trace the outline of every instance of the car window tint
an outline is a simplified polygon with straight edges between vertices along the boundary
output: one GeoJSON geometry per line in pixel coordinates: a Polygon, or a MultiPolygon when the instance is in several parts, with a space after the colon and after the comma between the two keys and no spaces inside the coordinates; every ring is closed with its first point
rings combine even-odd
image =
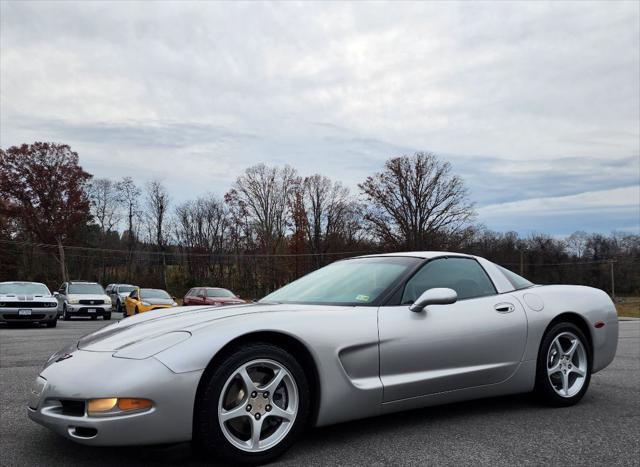
{"type": "Polygon", "coordinates": [[[225,298],[232,297],[236,297],[233,293],[226,289],[206,289],[207,296],[216,298],[217,297],[227,297],[225,298]]]}
{"type": "Polygon", "coordinates": [[[450,288],[456,291],[459,300],[496,294],[495,288],[484,270],[476,260],[465,258],[444,258],[430,261],[417,272],[406,284],[402,299],[403,304],[413,303],[425,290],[439,287],[450,288]]]}

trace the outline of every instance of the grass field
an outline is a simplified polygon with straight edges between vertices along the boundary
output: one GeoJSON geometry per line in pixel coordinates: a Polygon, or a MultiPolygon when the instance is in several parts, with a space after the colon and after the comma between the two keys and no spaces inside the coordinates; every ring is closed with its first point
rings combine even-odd
{"type": "Polygon", "coordinates": [[[633,317],[640,318],[640,297],[620,297],[615,300],[617,311],[619,316],[624,317],[633,317]]]}

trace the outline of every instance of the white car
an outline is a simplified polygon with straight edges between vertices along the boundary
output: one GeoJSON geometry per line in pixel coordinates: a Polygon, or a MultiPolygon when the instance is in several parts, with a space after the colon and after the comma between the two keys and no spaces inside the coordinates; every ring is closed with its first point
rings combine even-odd
{"type": "Polygon", "coordinates": [[[70,281],[62,284],[58,291],[53,293],[58,303],[58,313],[61,314],[64,320],[68,320],[72,317],[83,316],[88,316],[96,320],[100,315],[105,320],[110,320],[112,304],[111,299],[105,292],[101,285],[95,282],[75,281],[70,281]]]}
{"type": "Polygon", "coordinates": [[[126,313],[125,306],[124,306],[126,298],[132,292],[138,288],[137,286],[129,284],[108,284],[106,291],[107,295],[111,298],[113,309],[117,312],[126,313]]]}
{"type": "Polygon", "coordinates": [[[55,327],[57,323],[57,302],[45,284],[34,282],[19,282],[0,282],[0,321],[9,324],[29,322],[46,324],[47,327],[55,327]]]}

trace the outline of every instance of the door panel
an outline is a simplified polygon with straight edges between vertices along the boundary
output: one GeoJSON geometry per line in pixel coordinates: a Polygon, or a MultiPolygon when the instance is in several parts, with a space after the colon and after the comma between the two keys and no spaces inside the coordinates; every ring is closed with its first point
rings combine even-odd
{"type": "Polygon", "coordinates": [[[464,388],[498,383],[512,375],[518,366],[525,348],[527,327],[525,313],[518,301],[510,295],[505,294],[462,300],[450,305],[432,305],[419,313],[411,312],[408,305],[379,307],[380,370],[385,402],[464,388]],[[511,311],[504,311],[505,304],[513,305],[511,311]]]}

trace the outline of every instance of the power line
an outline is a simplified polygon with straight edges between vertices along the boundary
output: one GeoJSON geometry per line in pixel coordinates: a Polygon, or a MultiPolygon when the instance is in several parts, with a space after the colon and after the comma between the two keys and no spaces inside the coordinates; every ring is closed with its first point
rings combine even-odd
{"type": "MultiPolygon", "coordinates": [[[[189,263],[188,258],[198,257],[210,259],[231,258],[246,260],[258,258],[264,259],[270,258],[333,256],[346,256],[351,255],[374,254],[378,252],[369,250],[314,253],[253,254],[249,253],[194,253],[180,250],[167,252],[143,250],[128,250],[81,246],[63,245],[64,250],[71,250],[129,255],[161,256],[178,258],[183,262],[189,263]]],[[[612,261],[621,263],[638,262],[638,258],[621,258],[616,260],[610,259],[583,261],[575,261],[552,263],[521,263],[525,266],[531,267],[566,266],[597,264],[607,264],[612,261]]],[[[43,248],[58,249],[59,245],[26,241],[6,240],[0,240],[0,244],[9,244],[19,246],[27,246],[43,248]]],[[[71,258],[95,258],[95,255],[65,252],[65,256],[71,258]]],[[[520,266],[520,262],[499,262],[504,266],[520,266]]],[[[5,250],[4,253],[12,253],[17,255],[20,253],[5,250]]]]}
{"type": "MultiPolygon", "coordinates": [[[[182,255],[211,258],[216,257],[249,258],[260,257],[268,258],[275,257],[303,257],[326,256],[353,255],[358,254],[370,254],[375,252],[369,250],[315,253],[285,253],[264,254],[242,253],[235,254],[223,253],[194,253],[182,251],[168,252],[141,250],[127,250],[77,246],[62,245],[63,249],[68,250],[79,250],[99,252],[107,252],[119,254],[136,254],[165,256],[172,255],[182,255]]],[[[38,243],[26,241],[0,240],[0,243],[27,246],[33,246],[43,248],[59,248],[59,246],[54,244],[38,243]]]]}

